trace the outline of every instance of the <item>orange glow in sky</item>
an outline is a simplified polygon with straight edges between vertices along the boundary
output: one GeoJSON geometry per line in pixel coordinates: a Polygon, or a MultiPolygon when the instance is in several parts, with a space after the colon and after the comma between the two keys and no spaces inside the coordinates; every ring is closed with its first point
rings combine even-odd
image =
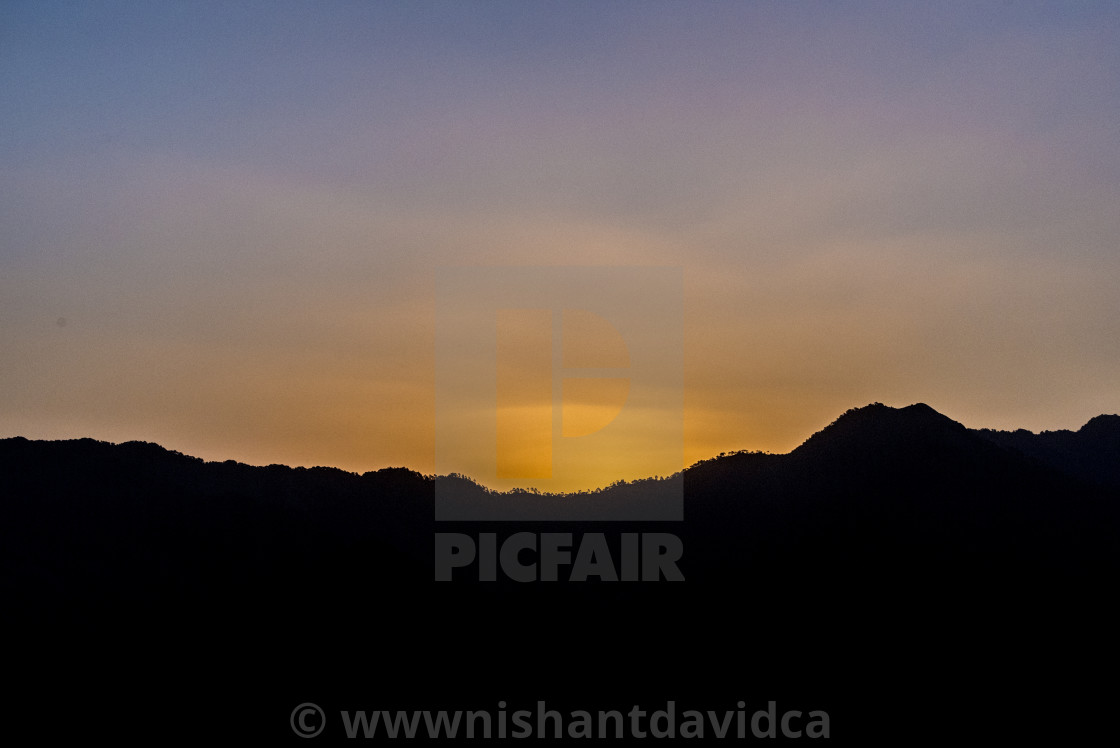
{"type": "MultiPolygon", "coordinates": [[[[1120,169],[1120,5],[901,7],[856,3],[812,8],[782,3],[556,5],[547,14],[529,4],[323,4],[311,8],[187,7],[179,11],[5,4],[1,9],[0,222],[0,436],[152,441],[201,458],[367,470],[400,464],[428,474],[436,469],[436,273],[445,266],[680,267],[683,273],[683,466],[728,450],[788,451],[852,406],[923,402],[973,428],[1076,429],[1095,414],[1120,411],[1120,169]]],[[[523,350],[503,364],[495,426],[505,476],[522,486],[543,472],[544,440],[596,433],[649,391],[607,376],[562,383],[558,432],[546,429],[540,398],[547,389],[523,350]]],[[[563,323],[578,333],[563,357],[608,357],[594,367],[620,367],[609,332],[574,311],[563,323]]],[[[634,443],[602,443],[588,480],[627,471],[634,443]]],[[[653,427],[664,414],[639,408],[628,416],[653,427]]]]}

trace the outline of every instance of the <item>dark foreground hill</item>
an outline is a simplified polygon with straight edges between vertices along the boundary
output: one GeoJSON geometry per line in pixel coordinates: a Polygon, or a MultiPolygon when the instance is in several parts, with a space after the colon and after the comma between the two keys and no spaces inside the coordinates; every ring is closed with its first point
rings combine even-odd
{"type": "Polygon", "coordinates": [[[833,744],[917,744],[951,735],[1003,740],[1025,734],[1086,735],[1115,707],[1090,676],[1117,664],[1112,609],[1120,562],[1120,416],[1098,416],[1077,432],[970,431],[923,404],[897,409],[874,405],[850,411],[788,455],[740,453],[705,461],[668,480],[620,487],[578,500],[625,501],[683,479],[685,520],[680,523],[434,523],[434,480],[402,468],[357,475],[332,469],[209,463],[145,443],[0,441],[0,572],[14,684],[30,713],[53,714],[57,703],[72,720],[39,720],[40,734],[107,721],[140,738],[216,729],[225,737],[260,742],[295,738],[287,721],[293,705],[316,700],[328,709],[492,709],[502,700],[590,710],[674,701],[702,710],[760,708],[830,710],[833,744]],[[620,532],[673,532],[684,540],[683,582],[482,582],[467,568],[451,583],[432,582],[434,532],[496,533],[499,540],[524,531],[605,534],[616,551],[620,532]]]}

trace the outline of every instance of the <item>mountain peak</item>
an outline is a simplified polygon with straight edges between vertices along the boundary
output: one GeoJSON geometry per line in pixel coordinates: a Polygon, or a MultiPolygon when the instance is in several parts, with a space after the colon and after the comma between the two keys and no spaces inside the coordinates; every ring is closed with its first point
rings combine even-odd
{"type": "Polygon", "coordinates": [[[876,402],[863,407],[850,409],[828,426],[814,434],[793,452],[803,454],[816,452],[820,450],[844,452],[888,449],[903,443],[926,439],[935,435],[964,435],[968,430],[961,424],[940,413],[925,403],[917,403],[898,408],[876,402]]]}
{"type": "Polygon", "coordinates": [[[1102,414],[1092,418],[1080,429],[1078,433],[1085,436],[1089,436],[1093,438],[1099,438],[1111,436],[1120,436],[1120,415],[1112,414],[1102,414]]]}
{"type": "Polygon", "coordinates": [[[926,427],[937,425],[942,427],[950,425],[963,428],[963,426],[944,415],[925,403],[917,403],[901,407],[893,407],[876,402],[860,408],[854,408],[847,411],[819,433],[824,433],[835,427],[849,428],[856,425],[867,426],[876,426],[884,428],[901,426],[926,427]]]}

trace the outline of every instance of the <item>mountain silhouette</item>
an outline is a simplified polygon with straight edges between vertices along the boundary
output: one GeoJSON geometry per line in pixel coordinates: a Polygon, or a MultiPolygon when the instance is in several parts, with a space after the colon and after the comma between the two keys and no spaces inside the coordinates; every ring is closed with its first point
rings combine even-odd
{"type": "Polygon", "coordinates": [[[1102,697],[1082,682],[1078,661],[1115,662],[1108,610],[1120,563],[1120,416],[1097,416],[1075,432],[969,430],[924,404],[898,408],[875,404],[848,411],[788,454],[732,453],[698,463],[677,476],[624,483],[566,498],[490,492],[464,476],[431,477],[398,467],[358,475],[335,469],[210,463],[144,442],[0,440],[0,588],[13,642],[28,656],[15,670],[26,693],[63,692],[89,703],[105,672],[124,673],[137,686],[91,703],[127,697],[145,716],[132,725],[147,737],[164,731],[170,697],[178,710],[209,707],[224,717],[226,733],[252,739],[291,736],[283,713],[318,689],[329,697],[431,708],[460,703],[480,709],[523,693],[579,708],[680,698],[714,710],[738,699],[785,698],[790,705],[834,709],[852,743],[912,738],[916,723],[929,734],[932,705],[950,697],[956,712],[944,727],[1004,737],[1019,726],[992,721],[992,713],[1031,714],[1033,729],[1074,730],[1063,714],[1103,707],[1102,697]],[[619,532],[674,532],[683,539],[685,583],[482,583],[467,569],[452,583],[433,583],[433,532],[493,532],[500,538],[522,531],[606,534],[616,549],[619,532]],[[433,522],[435,481],[454,481],[464,494],[489,501],[634,502],[683,480],[683,523],[433,522]],[[965,677],[979,662],[990,676],[984,683],[965,677]],[[1038,690],[1051,681],[1065,683],[1061,696],[1038,690]]]}

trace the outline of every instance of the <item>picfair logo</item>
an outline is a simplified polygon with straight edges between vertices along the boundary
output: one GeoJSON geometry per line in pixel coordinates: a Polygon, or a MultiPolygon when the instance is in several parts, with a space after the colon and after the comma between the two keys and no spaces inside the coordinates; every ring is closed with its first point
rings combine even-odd
{"type": "MultiPolygon", "coordinates": [[[[683,468],[682,385],[682,273],[678,267],[459,267],[439,269],[436,281],[436,474],[465,476],[497,492],[521,487],[542,493],[571,493],[599,488],[619,481],[673,475],[683,468]]],[[[552,519],[581,520],[680,520],[682,512],[679,480],[673,497],[666,497],[664,485],[649,502],[634,500],[609,507],[584,501],[569,502],[560,509],[549,501],[472,502],[455,481],[441,481],[436,486],[436,520],[552,519]]]]}

